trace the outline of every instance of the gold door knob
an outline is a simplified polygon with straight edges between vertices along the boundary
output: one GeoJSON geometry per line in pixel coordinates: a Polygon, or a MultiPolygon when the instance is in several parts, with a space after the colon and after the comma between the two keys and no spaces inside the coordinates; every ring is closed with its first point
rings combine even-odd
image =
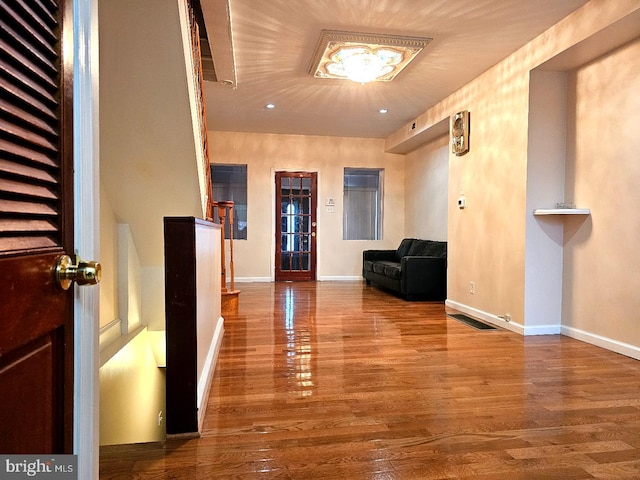
{"type": "Polygon", "coordinates": [[[69,289],[74,280],[79,285],[94,285],[99,283],[101,278],[101,267],[100,263],[93,261],[84,261],[80,260],[74,265],[72,258],[66,255],[62,255],[57,260],[54,271],[56,280],[59,286],[64,290],[69,289]]]}

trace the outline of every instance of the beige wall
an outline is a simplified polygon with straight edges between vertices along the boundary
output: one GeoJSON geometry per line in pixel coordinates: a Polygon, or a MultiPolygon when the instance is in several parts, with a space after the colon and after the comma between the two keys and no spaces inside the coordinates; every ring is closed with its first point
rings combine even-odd
{"type": "Polygon", "coordinates": [[[186,70],[181,25],[178,19],[182,0],[110,0],[99,3],[100,35],[100,170],[102,184],[118,222],[130,225],[142,266],[161,266],[163,262],[163,216],[203,216],[196,150],[189,93],[190,85],[186,70]]]}
{"type": "Polygon", "coordinates": [[[165,441],[165,423],[163,418],[159,423],[158,417],[161,412],[164,418],[165,400],[165,372],[157,366],[148,332],[144,329],[102,367],[99,372],[100,392],[100,445],[165,441]]]}
{"type": "MultiPolygon", "coordinates": [[[[602,48],[616,32],[615,24],[630,14],[636,15],[640,2],[612,2],[593,0],[583,8],[573,13],[543,34],[418,117],[419,130],[412,135],[419,135],[458,111],[469,110],[471,118],[470,152],[461,158],[450,155],[449,165],[448,238],[449,246],[448,279],[448,304],[498,320],[498,316],[509,313],[513,320],[510,328],[524,330],[527,323],[537,323],[539,319],[525,317],[525,274],[528,162],[529,75],[532,70],[596,34],[607,34],[598,38],[601,42],[588,41],[572,52],[573,60],[588,53],[590,48],[602,48]],[[467,208],[460,211],[455,203],[461,191],[467,197],[467,208]],[[475,294],[470,294],[470,281],[475,283],[475,294]]],[[[397,150],[411,143],[411,132],[403,127],[387,139],[386,146],[397,150]]]]}
{"type": "Polygon", "coordinates": [[[526,190],[528,89],[528,72],[519,55],[507,59],[498,66],[472,82],[460,92],[449,99],[451,111],[470,110],[470,150],[466,155],[458,157],[451,155],[449,176],[448,229],[449,251],[448,274],[448,299],[491,315],[510,313],[515,322],[524,324],[524,255],[526,190]],[[462,192],[466,198],[467,206],[462,210],[457,207],[457,199],[462,192]],[[475,284],[475,295],[470,292],[470,282],[475,284]]]}
{"type": "Polygon", "coordinates": [[[369,248],[396,248],[404,235],[404,159],[402,155],[384,153],[384,140],[371,139],[242,133],[212,131],[209,136],[210,158],[213,163],[247,164],[248,188],[248,240],[234,241],[234,262],[236,279],[269,280],[273,278],[275,207],[274,172],[280,170],[314,171],[318,173],[318,264],[317,279],[360,277],[362,265],[362,250],[369,248]],[[382,241],[342,241],[343,167],[385,168],[384,189],[384,220],[382,241]],[[325,204],[327,198],[333,198],[335,202],[334,213],[328,213],[325,204]]]}
{"type": "Polygon", "coordinates": [[[134,242],[129,225],[118,223],[109,201],[106,195],[101,194],[100,214],[101,254],[102,277],[100,284],[100,305],[101,351],[107,345],[121,335],[125,336],[140,328],[142,323],[143,275],[139,259],[137,246],[134,242]]]}
{"type": "Polygon", "coordinates": [[[426,239],[443,241],[447,239],[448,214],[447,216],[449,164],[449,137],[445,135],[435,139],[405,156],[405,236],[426,239]]]}
{"type": "MultiPolygon", "coordinates": [[[[193,114],[193,86],[189,77],[189,57],[185,58],[184,28],[188,28],[187,20],[181,17],[185,4],[184,0],[111,0],[99,3],[100,63],[100,170],[102,194],[111,211],[112,222],[128,225],[141,267],[140,276],[142,304],[142,322],[152,330],[164,329],[163,216],[203,216],[202,199],[197,154],[200,147],[199,131],[194,131],[193,114]]],[[[105,309],[104,318],[114,316],[105,309]]],[[[115,302],[110,299],[107,308],[115,302]]],[[[112,273],[105,270],[107,277],[112,273]]]]}
{"type": "Polygon", "coordinates": [[[579,69],[570,78],[570,97],[574,99],[568,162],[566,190],[571,192],[576,204],[591,209],[591,217],[584,222],[565,223],[563,310],[563,323],[568,333],[576,335],[585,334],[592,339],[599,336],[624,344],[640,346],[640,320],[637,313],[640,308],[640,288],[638,235],[640,231],[640,217],[638,213],[640,174],[640,138],[636,129],[640,122],[640,39],[629,44],[579,69]]]}
{"type": "Polygon", "coordinates": [[[99,2],[100,74],[100,142],[101,232],[103,275],[101,295],[100,324],[102,328],[100,342],[102,364],[111,358],[100,370],[101,443],[128,443],[163,440],[165,426],[158,427],[157,415],[164,403],[164,378],[150,355],[149,332],[145,330],[131,339],[143,323],[150,330],[164,330],[164,291],[163,216],[203,216],[202,163],[198,158],[201,143],[199,125],[194,125],[194,88],[185,0],[109,0],[99,2]]]}
{"type": "Polygon", "coordinates": [[[118,238],[117,223],[111,205],[101,188],[100,203],[100,261],[102,268],[102,274],[100,284],[100,318],[99,327],[101,328],[118,318],[118,306],[117,283],[118,274],[117,265],[117,256],[118,252],[117,248],[118,238]]]}

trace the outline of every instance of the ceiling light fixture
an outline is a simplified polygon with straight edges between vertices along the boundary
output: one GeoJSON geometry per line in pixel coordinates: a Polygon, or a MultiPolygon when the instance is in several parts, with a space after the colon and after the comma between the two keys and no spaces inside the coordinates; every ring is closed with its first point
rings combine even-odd
{"type": "Polygon", "coordinates": [[[275,107],[275,105],[271,103],[269,103],[265,105],[265,108],[270,109],[274,109],[275,107]]]}
{"type": "Polygon", "coordinates": [[[391,81],[420,53],[432,39],[425,37],[415,37],[379,34],[354,33],[331,30],[323,30],[315,50],[309,71],[315,78],[347,79],[360,83],[368,83],[374,81],[391,81]]]}

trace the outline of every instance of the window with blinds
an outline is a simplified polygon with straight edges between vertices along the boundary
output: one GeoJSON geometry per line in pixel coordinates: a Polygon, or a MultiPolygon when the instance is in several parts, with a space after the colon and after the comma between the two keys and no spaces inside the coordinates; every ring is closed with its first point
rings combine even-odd
{"type": "Polygon", "coordinates": [[[383,176],[384,170],[372,168],[344,168],[343,200],[343,240],[382,240],[383,176]]]}
{"type": "Polygon", "coordinates": [[[0,15],[2,22],[0,35],[0,255],[18,251],[40,250],[61,245],[62,206],[61,201],[61,132],[60,53],[58,6],[53,0],[28,1],[24,0],[9,1],[0,0],[0,15]]]}

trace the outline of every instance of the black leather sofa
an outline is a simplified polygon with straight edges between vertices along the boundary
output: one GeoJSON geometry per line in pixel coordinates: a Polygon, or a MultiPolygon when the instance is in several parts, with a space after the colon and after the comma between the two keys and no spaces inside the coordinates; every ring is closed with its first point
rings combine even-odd
{"type": "Polygon", "coordinates": [[[424,299],[441,301],[446,299],[447,242],[408,238],[404,238],[397,250],[363,250],[363,269],[362,274],[367,283],[390,290],[399,294],[408,300],[424,299]]]}

